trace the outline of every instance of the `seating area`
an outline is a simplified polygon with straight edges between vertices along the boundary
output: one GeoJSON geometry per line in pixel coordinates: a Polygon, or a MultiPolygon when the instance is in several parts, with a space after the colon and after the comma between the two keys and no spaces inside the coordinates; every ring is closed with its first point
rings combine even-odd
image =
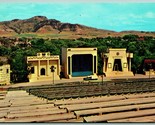
{"type": "Polygon", "coordinates": [[[155,86],[154,81],[149,80],[139,81],[115,81],[110,81],[102,83],[90,82],[85,83],[81,82],[68,83],[53,85],[46,86],[26,87],[25,89],[21,90],[17,88],[13,89],[0,89],[0,122],[40,122],[101,122],[155,122],[155,86]]]}
{"type": "MultiPolygon", "coordinates": [[[[29,95],[26,91],[20,90],[16,91],[9,91],[5,94],[5,98],[1,100],[0,101],[0,122],[57,122],[60,120],[69,120],[74,119],[75,123],[76,121],[76,116],[73,114],[75,113],[67,113],[67,110],[65,109],[59,109],[59,107],[54,105],[54,104],[49,102],[46,100],[44,100],[33,95],[29,95]]],[[[79,121],[78,119],[77,121],[79,121]]]]}
{"type": "Polygon", "coordinates": [[[27,93],[28,91],[29,93],[44,99],[52,100],[56,99],[58,100],[62,99],[77,98],[89,97],[96,96],[114,95],[117,94],[117,95],[124,94],[141,93],[150,92],[154,92],[155,90],[155,88],[154,79],[136,79],[134,80],[124,80],[126,81],[117,80],[107,81],[103,83],[99,82],[91,82],[85,83],[81,82],[67,83],[57,85],[53,85],[46,87],[44,86],[36,88],[32,87],[31,89],[31,87],[27,89],[27,93]]]}
{"type": "Polygon", "coordinates": [[[58,106],[59,106],[60,109],[66,109],[69,113],[73,113],[75,114],[77,119],[79,119],[83,118],[84,121],[83,122],[128,122],[128,117],[130,120],[130,122],[138,121],[138,117],[139,118],[139,122],[141,122],[140,119],[143,117],[148,119],[142,120],[144,122],[153,122],[155,121],[155,117],[153,117],[155,113],[155,94],[153,93],[145,93],[141,94],[137,94],[121,95],[105,96],[97,97],[93,97],[78,99],[74,99],[58,100],[54,101],[54,104],[58,106]],[[132,120],[133,117],[133,121],[132,120]]]}
{"type": "Polygon", "coordinates": [[[69,122],[75,123],[78,122],[155,122],[155,93],[148,93],[126,94],[116,95],[96,96],[79,98],[75,98],[49,100],[32,95],[28,95],[30,94],[24,90],[19,90],[15,91],[1,91],[0,95],[5,97],[0,100],[0,122],[8,122],[6,123],[13,122],[39,122],[37,123],[44,122],[64,122],[62,123],[69,122]]]}

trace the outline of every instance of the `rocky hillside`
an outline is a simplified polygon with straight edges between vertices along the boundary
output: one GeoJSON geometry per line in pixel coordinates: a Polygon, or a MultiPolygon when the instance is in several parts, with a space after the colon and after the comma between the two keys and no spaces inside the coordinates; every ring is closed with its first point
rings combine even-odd
{"type": "Polygon", "coordinates": [[[63,23],[57,20],[53,19],[48,19],[47,17],[41,16],[36,16],[29,19],[22,20],[16,19],[9,21],[0,22],[0,36],[10,36],[23,37],[21,36],[28,37],[35,37],[62,38],[67,38],[72,39],[81,37],[88,38],[98,37],[117,36],[121,36],[127,34],[134,34],[142,36],[146,35],[149,36],[155,36],[155,32],[151,33],[152,32],[128,31],[118,32],[107,30],[93,28],[78,24],[63,23]]]}

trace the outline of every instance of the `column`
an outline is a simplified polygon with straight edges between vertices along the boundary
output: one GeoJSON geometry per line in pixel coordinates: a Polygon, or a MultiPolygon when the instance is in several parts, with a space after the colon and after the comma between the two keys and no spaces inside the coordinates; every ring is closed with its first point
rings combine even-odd
{"type": "Polygon", "coordinates": [[[92,55],[92,69],[94,75],[94,55],[92,55]]]}
{"type": "Polygon", "coordinates": [[[103,72],[106,72],[106,64],[107,66],[106,62],[106,58],[103,58],[103,64],[104,62],[103,68],[103,72]]]}
{"type": "Polygon", "coordinates": [[[38,75],[40,78],[40,60],[38,60],[38,75]]]}
{"type": "Polygon", "coordinates": [[[56,66],[57,70],[57,75],[60,75],[61,68],[60,65],[60,60],[58,58],[57,63],[57,68],[56,66]]]}
{"type": "Polygon", "coordinates": [[[94,73],[97,73],[97,56],[94,56],[94,73]]]}
{"type": "Polygon", "coordinates": [[[49,60],[47,60],[46,71],[46,75],[49,76],[49,68],[50,70],[49,64],[49,60]]]}
{"type": "Polygon", "coordinates": [[[129,58],[129,71],[131,71],[131,58],[129,58]]]}
{"type": "Polygon", "coordinates": [[[70,64],[71,66],[70,61],[70,56],[68,56],[67,59],[67,68],[68,66],[67,71],[67,75],[70,75],[70,64]]]}
{"type": "Polygon", "coordinates": [[[70,75],[72,75],[72,56],[70,56],[70,75]]]}

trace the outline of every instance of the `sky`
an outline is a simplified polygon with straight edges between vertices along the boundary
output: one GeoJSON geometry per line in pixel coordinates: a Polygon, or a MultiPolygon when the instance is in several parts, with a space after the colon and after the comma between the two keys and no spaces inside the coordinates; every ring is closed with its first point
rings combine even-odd
{"type": "Polygon", "coordinates": [[[0,3],[0,21],[6,21],[14,19],[26,19],[30,18],[34,16],[45,16],[49,19],[55,19],[65,23],[80,24],[100,29],[104,29],[116,31],[130,30],[147,31],[155,31],[155,2],[134,3],[128,2],[115,2],[113,3],[101,2],[51,2],[46,1],[48,2],[28,2],[24,3],[18,2],[10,2],[12,3],[6,2],[0,3]]]}

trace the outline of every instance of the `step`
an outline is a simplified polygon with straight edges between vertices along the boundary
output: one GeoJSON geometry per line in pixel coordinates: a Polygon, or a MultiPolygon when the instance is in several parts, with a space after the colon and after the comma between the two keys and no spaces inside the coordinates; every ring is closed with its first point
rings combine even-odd
{"type": "Polygon", "coordinates": [[[87,122],[106,122],[110,120],[114,120],[126,118],[131,118],[150,115],[155,115],[155,109],[146,109],[148,110],[133,111],[125,112],[117,113],[103,114],[105,115],[92,116],[84,117],[84,120],[87,122]]]}
{"type": "Polygon", "coordinates": [[[27,105],[20,107],[21,106],[17,107],[10,107],[9,110],[10,112],[15,111],[29,110],[32,110],[46,108],[53,108],[54,106],[54,104],[39,104],[37,105],[27,105]]]}
{"type": "Polygon", "coordinates": [[[155,97],[151,97],[149,98],[144,98],[138,99],[140,98],[132,99],[118,100],[114,101],[102,102],[94,103],[80,104],[70,105],[66,105],[58,106],[61,108],[66,108],[69,112],[74,111],[87,109],[91,109],[105,107],[120,106],[124,105],[139,104],[147,103],[151,103],[155,102],[155,97]]]}
{"type": "Polygon", "coordinates": [[[95,109],[85,110],[75,111],[75,113],[78,119],[80,116],[81,116],[93,114],[97,114],[102,115],[100,114],[115,112],[122,111],[137,110],[143,109],[146,108],[155,108],[155,103],[151,103],[149,104],[143,104],[135,105],[121,106],[113,107],[103,108],[99,108],[95,109]]]}
{"type": "Polygon", "coordinates": [[[57,107],[50,107],[46,108],[48,107],[44,107],[42,108],[38,108],[40,109],[34,108],[26,109],[20,110],[10,111],[10,114],[16,114],[29,113],[39,112],[44,111],[50,111],[59,110],[59,108],[57,107]]]}
{"type": "Polygon", "coordinates": [[[75,113],[64,113],[66,114],[61,114],[49,115],[45,115],[33,117],[25,117],[13,119],[6,119],[5,122],[46,122],[50,121],[53,122],[51,121],[64,120],[74,119],[77,117],[73,114],[75,113]]]}
{"type": "Polygon", "coordinates": [[[124,119],[114,120],[110,120],[107,122],[116,122],[114,123],[119,122],[155,122],[155,116],[145,116],[143,117],[130,118],[124,119]]]}
{"type": "MultiPolygon", "coordinates": [[[[80,119],[75,119],[63,120],[52,121],[53,124],[53,122],[56,123],[54,122],[58,123],[56,122],[61,123],[83,123],[83,118],[78,118],[80,119]]],[[[50,120],[49,122],[51,122],[50,120]]]]}
{"type": "Polygon", "coordinates": [[[51,109],[43,111],[41,110],[42,111],[33,112],[29,112],[17,114],[11,114],[13,113],[8,114],[7,118],[11,119],[16,118],[25,117],[29,117],[40,116],[47,115],[60,114],[66,113],[68,112],[64,109],[60,109],[51,111],[53,110],[52,109],[50,110],[51,109]]]}

